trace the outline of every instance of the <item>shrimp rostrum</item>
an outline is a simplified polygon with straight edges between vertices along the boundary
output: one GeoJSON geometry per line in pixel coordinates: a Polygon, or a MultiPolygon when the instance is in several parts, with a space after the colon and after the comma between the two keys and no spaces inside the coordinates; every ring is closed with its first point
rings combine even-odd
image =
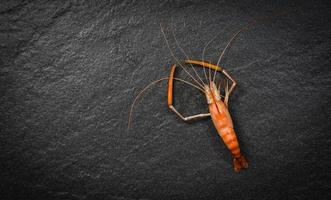
{"type": "Polygon", "coordinates": [[[185,121],[189,121],[211,117],[214,125],[218,133],[233,156],[233,169],[237,172],[244,168],[248,168],[248,164],[241,152],[236,134],[234,130],[232,119],[228,109],[229,103],[229,98],[237,83],[224,68],[219,65],[222,57],[231,42],[244,28],[241,29],[233,35],[222,52],[216,65],[210,63],[203,60],[195,60],[189,59],[176,40],[177,45],[186,56],[185,65],[175,57],[171,49],[162,27],[161,25],[161,29],[167,45],[172,55],[175,59],[177,63],[194,82],[192,83],[174,76],[177,65],[173,64],[171,68],[169,77],[162,78],[151,83],[147,86],[138,94],[131,107],[129,118],[129,127],[133,108],[133,107],[137,99],[146,89],[159,82],[164,80],[168,80],[168,108],[185,121]],[[173,106],[173,85],[174,81],[181,81],[200,90],[205,95],[209,110],[209,113],[203,113],[185,117],[173,106]],[[215,81],[216,72],[222,73],[226,78],[224,86],[224,95],[221,95],[221,82],[217,88],[215,81]],[[203,68],[205,77],[205,81],[200,78],[193,66],[198,66],[203,68]],[[193,71],[189,71],[187,65],[190,65],[193,71]],[[207,76],[206,69],[208,69],[208,78],[207,76]],[[191,73],[194,72],[195,76],[191,73]]]}

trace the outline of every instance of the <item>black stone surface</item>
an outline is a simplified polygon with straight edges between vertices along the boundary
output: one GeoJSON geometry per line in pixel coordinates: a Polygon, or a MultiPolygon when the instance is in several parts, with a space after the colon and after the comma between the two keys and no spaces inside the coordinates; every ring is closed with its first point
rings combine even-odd
{"type": "MultiPolygon", "coordinates": [[[[286,199],[327,199],[330,194],[330,118],[331,110],[330,29],[330,7],[328,1],[283,1],[160,1],[0,1],[0,91],[0,123],[1,199],[286,199]],[[221,34],[210,44],[205,57],[215,63],[221,50],[234,32],[255,18],[269,16],[279,11],[287,14],[261,21],[240,35],[226,53],[221,63],[239,83],[230,100],[230,109],[241,147],[249,162],[249,169],[238,173],[233,172],[230,154],[217,134],[210,119],[185,124],[166,107],[166,81],[147,91],[134,108],[132,130],[127,133],[128,112],[135,95],[146,85],[154,80],[168,75],[170,65],[175,62],[168,50],[158,25],[162,23],[174,53],[180,60],[186,59],[170,34],[172,29],[181,46],[191,58],[200,59],[203,47],[214,35],[221,34]]],[[[176,84],[176,107],[187,115],[207,110],[205,99],[199,92],[180,84],[176,84]]]]}

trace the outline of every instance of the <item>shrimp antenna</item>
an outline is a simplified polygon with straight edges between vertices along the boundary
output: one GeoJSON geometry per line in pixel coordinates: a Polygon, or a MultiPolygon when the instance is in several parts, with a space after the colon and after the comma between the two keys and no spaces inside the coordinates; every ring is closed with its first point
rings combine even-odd
{"type": "MultiPolygon", "coordinates": [[[[204,57],[205,51],[208,46],[219,34],[217,35],[215,35],[212,39],[208,41],[206,45],[204,46],[202,54],[202,62],[204,62],[204,57]]],[[[209,74],[209,80],[207,77],[206,71],[204,66],[203,68],[203,71],[206,79],[210,81],[209,82],[211,81],[210,71],[210,67],[208,70],[209,74]]]]}
{"type": "MultiPolygon", "coordinates": [[[[146,86],[138,93],[133,102],[131,106],[129,114],[128,123],[127,131],[129,131],[131,126],[132,120],[132,116],[134,105],[135,105],[137,100],[141,97],[144,92],[152,86],[162,81],[167,80],[170,78],[168,77],[164,77],[150,83],[146,86]]],[[[187,84],[205,93],[201,88],[185,80],[178,78],[174,78],[174,80],[177,80],[187,84]]]]}
{"type": "MultiPolygon", "coordinates": [[[[242,32],[251,24],[253,23],[251,23],[247,25],[238,30],[231,38],[224,49],[223,50],[217,62],[216,66],[218,66],[225,52],[233,40],[242,32]]],[[[213,76],[213,81],[215,81],[216,73],[216,69],[213,76]]],[[[254,21],[253,21],[254,23],[256,22],[254,21]]]]}
{"type": "MultiPolygon", "coordinates": [[[[220,37],[218,36],[222,33],[219,33],[215,35],[212,39],[207,42],[203,49],[202,54],[202,62],[206,61],[204,59],[205,52],[207,48],[210,44],[213,41],[218,37],[220,37]]],[[[208,68],[209,80],[210,83],[211,81],[211,70],[212,69],[208,68]]],[[[205,68],[203,68],[204,74],[206,79],[208,79],[206,73],[205,68]]],[[[223,29],[225,29],[230,25],[228,25],[223,29]]],[[[230,20],[232,21],[228,24],[231,24],[233,20],[230,20]]]]}
{"type": "Polygon", "coordinates": [[[201,88],[202,90],[204,86],[194,78],[191,74],[191,73],[188,72],[186,68],[182,65],[174,54],[170,47],[168,40],[166,37],[164,30],[161,24],[160,25],[161,31],[165,40],[167,47],[169,50],[172,56],[183,70],[184,70],[185,74],[186,72],[188,76],[189,74],[189,77],[195,81],[201,88]]]}
{"type": "Polygon", "coordinates": [[[128,125],[127,130],[129,131],[131,125],[131,121],[133,109],[136,102],[141,95],[149,88],[157,83],[162,81],[164,80],[168,80],[168,77],[164,77],[162,78],[161,78],[152,82],[142,89],[135,98],[131,106],[129,114],[128,125]]]}
{"type": "MultiPolygon", "coordinates": [[[[177,40],[175,35],[173,29],[171,28],[172,35],[174,39],[176,44],[182,53],[185,55],[186,59],[189,59],[188,55],[186,54],[184,50],[179,44],[178,40],[177,40]]],[[[199,79],[202,83],[204,86],[205,84],[203,80],[202,80],[195,69],[191,63],[190,65],[195,74],[199,79]]]]}
{"type": "MultiPolygon", "coordinates": [[[[274,12],[273,14],[266,17],[258,17],[253,20],[249,23],[237,31],[231,38],[224,49],[223,50],[220,56],[216,65],[218,66],[225,52],[233,40],[242,32],[247,29],[248,29],[248,27],[253,25],[257,23],[258,22],[262,22],[264,20],[269,20],[275,17],[276,17],[287,14],[290,11],[286,10],[282,12],[274,12]]],[[[215,70],[213,77],[213,81],[215,80],[216,72],[215,70]]]]}

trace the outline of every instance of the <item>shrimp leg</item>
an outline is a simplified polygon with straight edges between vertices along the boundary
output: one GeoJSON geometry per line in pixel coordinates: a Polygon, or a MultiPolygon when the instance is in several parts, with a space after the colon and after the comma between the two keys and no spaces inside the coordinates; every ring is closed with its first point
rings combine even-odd
{"type": "Polygon", "coordinates": [[[237,84],[235,80],[224,70],[226,69],[222,69],[222,73],[229,79],[232,81],[232,84],[229,90],[228,87],[228,80],[226,83],[226,91],[225,98],[224,102],[226,106],[228,106],[228,102],[230,94],[233,90],[237,84]]]}
{"type": "Polygon", "coordinates": [[[187,122],[188,121],[190,121],[194,119],[200,119],[211,116],[210,115],[210,113],[203,113],[190,116],[186,117],[184,117],[181,113],[177,111],[173,105],[173,86],[174,74],[176,67],[176,65],[174,64],[171,69],[171,70],[168,83],[168,107],[175,113],[183,120],[187,122]]]}

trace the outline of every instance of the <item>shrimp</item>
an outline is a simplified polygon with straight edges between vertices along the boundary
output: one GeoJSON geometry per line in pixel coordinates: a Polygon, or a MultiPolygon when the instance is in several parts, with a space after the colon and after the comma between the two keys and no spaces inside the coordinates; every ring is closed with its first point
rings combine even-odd
{"type": "Polygon", "coordinates": [[[195,78],[194,74],[191,74],[186,66],[176,58],[170,47],[168,40],[161,25],[160,24],[161,30],[167,46],[172,56],[176,61],[177,63],[194,83],[175,77],[174,76],[177,65],[173,64],[170,71],[170,75],[168,77],[164,77],[152,82],[143,89],[135,98],[131,106],[128,123],[128,129],[130,128],[132,112],[133,112],[133,108],[137,100],[142,94],[144,92],[153,85],[162,81],[168,80],[168,108],[186,122],[209,117],[211,118],[216,129],[226,146],[232,154],[233,158],[233,167],[235,172],[238,172],[242,169],[248,168],[248,162],[241,152],[236,134],[234,130],[232,119],[228,109],[229,105],[229,98],[237,84],[237,83],[224,68],[219,65],[222,58],[225,52],[235,38],[250,26],[255,24],[258,20],[254,20],[237,31],[230,39],[221,53],[216,65],[205,61],[203,59],[206,48],[218,35],[217,35],[207,43],[202,52],[202,60],[191,60],[180,46],[173,32],[172,34],[177,46],[186,57],[185,64],[190,65],[197,78],[195,78]],[[203,113],[185,117],[173,106],[173,86],[174,80],[183,82],[201,91],[205,95],[209,110],[209,113],[203,113]],[[220,92],[221,82],[217,88],[215,81],[216,72],[222,73],[226,78],[226,84],[224,88],[225,94],[223,97],[220,92]],[[194,66],[202,67],[204,72],[206,83],[202,80],[194,68],[194,66]],[[208,68],[208,78],[205,69],[208,68]],[[211,70],[214,70],[214,74],[211,76],[211,70]],[[232,82],[229,89],[229,80],[232,82]]]}
{"type": "Polygon", "coordinates": [[[224,102],[220,94],[220,90],[216,86],[215,81],[210,81],[209,84],[204,84],[204,91],[209,109],[209,113],[198,114],[193,116],[185,117],[177,111],[173,105],[173,86],[174,74],[176,67],[175,63],[172,67],[168,81],[168,107],[182,119],[182,120],[187,121],[208,117],[210,116],[217,131],[220,136],[223,140],[227,147],[231,152],[233,156],[233,163],[234,171],[238,172],[243,168],[248,168],[248,164],[246,159],[241,153],[238,141],[233,127],[233,123],[230,114],[228,110],[228,99],[230,94],[236,85],[237,84],[234,80],[225,70],[218,66],[208,63],[202,61],[190,60],[186,60],[185,63],[196,64],[205,67],[214,69],[223,73],[233,82],[230,89],[228,87],[228,82],[226,82],[224,102]]]}

